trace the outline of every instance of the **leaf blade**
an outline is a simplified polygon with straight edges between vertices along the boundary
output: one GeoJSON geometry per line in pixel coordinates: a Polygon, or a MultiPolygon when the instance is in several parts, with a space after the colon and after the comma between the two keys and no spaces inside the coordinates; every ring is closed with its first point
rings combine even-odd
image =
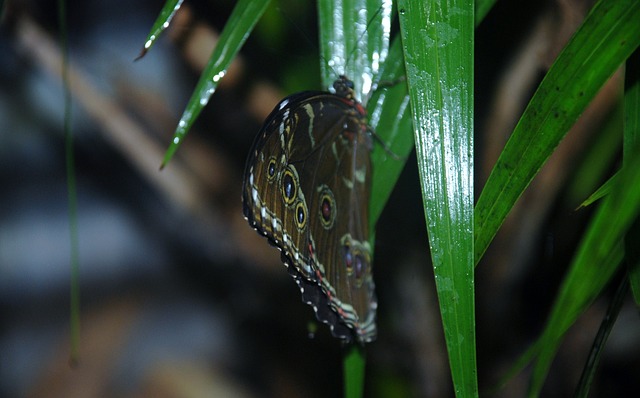
{"type": "Polygon", "coordinates": [[[270,3],[270,0],[240,0],[237,4],[224,27],[217,44],[191,96],[175,131],[170,145],[165,154],[161,167],[165,167],[179,147],[191,127],[202,110],[207,104],[211,96],[215,91],[219,82],[223,78],[230,63],[243,45],[251,31],[270,3]]]}
{"type": "Polygon", "coordinates": [[[413,119],[416,149],[431,252],[444,331],[456,396],[469,397],[478,396],[476,361],[473,250],[473,51],[474,17],[472,1],[435,1],[427,2],[399,1],[398,6],[413,119]]]}
{"type": "Polygon", "coordinates": [[[478,200],[476,207],[475,229],[476,265],[514,204],[572,125],[604,83],[640,43],[640,24],[636,23],[640,16],[640,3],[632,0],[601,0],[596,4],[579,29],[549,71],[531,100],[496,164],[478,200]]]}
{"type": "Polygon", "coordinates": [[[164,5],[155,21],[154,22],[141,51],[136,60],[142,58],[148,52],[171,22],[171,21],[181,6],[184,0],[166,0],[164,5]]]}

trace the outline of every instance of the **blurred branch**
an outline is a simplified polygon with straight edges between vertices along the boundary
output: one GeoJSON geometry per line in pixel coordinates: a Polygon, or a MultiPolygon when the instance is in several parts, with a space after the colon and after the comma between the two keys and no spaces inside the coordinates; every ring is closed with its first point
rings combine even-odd
{"type": "MultiPolygon", "coordinates": [[[[229,161],[194,138],[190,137],[191,145],[185,146],[180,161],[172,163],[160,173],[159,168],[164,152],[164,145],[156,140],[141,124],[134,120],[116,100],[100,92],[87,76],[78,66],[71,63],[69,67],[69,82],[73,97],[100,125],[105,139],[117,149],[147,181],[179,208],[185,210],[206,227],[209,232],[203,233],[203,239],[215,239],[216,251],[208,254],[219,260],[221,255],[230,258],[241,257],[247,262],[259,265],[275,264],[279,263],[276,251],[262,244],[262,239],[249,228],[241,217],[240,202],[240,183],[239,172],[233,170],[229,161]],[[212,206],[212,202],[226,202],[219,197],[237,191],[237,200],[227,207],[212,206]],[[211,228],[225,230],[211,235],[211,228]],[[224,254],[220,252],[221,247],[225,250],[224,254]]],[[[29,56],[55,78],[60,79],[62,60],[60,49],[48,34],[27,17],[21,17],[16,25],[17,40],[29,56]]]]}

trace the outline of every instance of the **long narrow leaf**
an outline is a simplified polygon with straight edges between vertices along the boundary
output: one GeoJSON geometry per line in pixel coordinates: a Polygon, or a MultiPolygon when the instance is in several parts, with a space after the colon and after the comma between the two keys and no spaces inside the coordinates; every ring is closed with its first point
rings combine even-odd
{"type": "Polygon", "coordinates": [[[602,291],[621,264],[623,253],[623,240],[627,231],[640,212],[640,152],[636,152],[634,159],[626,164],[620,172],[609,194],[603,201],[592,221],[579,248],[552,308],[550,317],[541,338],[542,348],[532,374],[531,395],[536,397],[539,393],[562,336],[577,318],[602,291]]]}
{"type": "Polygon", "coordinates": [[[138,59],[142,58],[151,48],[153,46],[160,36],[169,25],[175,14],[180,8],[184,0],[167,0],[164,5],[160,13],[154,23],[148,35],[140,55],[136,58],[138,59]]]}
{"type": "Polygon", "coordinates": [[[406,0],[398,2],[398,8],[414,125],[416,149],[432,259],[455,392],[460,397],[478,396],[477,384],[475,333],[473,249],[473,45],[474,22],[473,2],[469,0],[435,1],[428,2],[406,0]]]}
{"type": "Polygon", "coordinates": [[[560,141],[604,83],[640,43],[640,3],[636,0],[600,0],[591,11],[578,31],[555,62],[530,102],[506,145],[481,194],[476,207],[475,230],[476,264],[482,256],[493,237],[518,198],[551,154],[560,141]]]}
{"type": "MultiPolygon", "coordinates": [[[[625,79],[624,116],[624,159],[625,163],[631,160],[632,153],[640,144],[640,51],[637,50],[629,59],[627,63],[625,79]]],[[[640,238],[640,221],[637,220],[626,238],[626,261],[628,266],[629,280],[634,299],[637,305],[640,305],[640,250],[637,239],[640,238]]]]}
{"type": "Polygon", "coordinates": [[[574,396],[580,398],[587,397],[595,375],[596,369],[609,336],[617,319],[619,313],[624,303],[624,300],[629,289],[629,284],[626,277],[619,286],[607,310],[593,344],[575,393],[574,396]]]}
{"type": "Polygon", "coordinates": [[[373,94],[368,104],[369,122],[379,138],[385,145],[375,145],[371,156],[373,167],[372,187],[370,207],[370,225],[375,225],[395,185],[406,162],[407,157],[414,146],[414,136],[412,132],[412,121],[406,82],[397,80],[405,77],[404,61],[400,38],[396,38],[392,44],[386,62],[382,64],[379,79],[380,83],[391,82],[389,87],[379,87],[373,94]]]}
{"type": "Polygon", "coordinates": [[[389,48],[392,4],[391,0],[333,0],[318,2],[320,28],[321,62],[322,80],[325,88],[329,89],[339,75],[346,75],[354,84],[356,94],[361,101],[366,101],[373,86],[373,78],[379,73],[380,65],[386,60],[389,48]]]}
{"type": "Polygon", "coordinates": [[[166,153],[161,167],[165,166],[169,161],[182,142],[185,136],[202,110],[209,100],[233,59],[242,46],[258,20],[263,14],[271,0],[240,0],[236,5],[223,30],[207,65],[200,78],[175,131],[172,141],[166,153]]]}
{"type": "Polygon", "coordinates": [[[475,0],[475,15],[476,13],[475,22],[475,26],[478,26],[482,21],[496,2],[496,0],[475,0]]]}
{"type": "MultiPolygon", "coordinates": [[[[373,83],[374,74],[378,73],[379,65],[374,65],[374,59],[384,62],[388,53],[390,32],[382,26],[390,26],[391,0],[332,0],[318,2],[321,54],[321,65],[323,85],[328,90],[339,75],[344,75],[354,82],[355,91],[360,100],[366,99],[373,83]]],[[[354,348],[344,358],[345,396],[355,398],[362,395],[364,380],[364,354],[362,350],[354,348]]]]}
{"type": "Polygon", "coordinates": [[[616,173],[606,181],[592,194],[579,205],[578,209],[591,205],[597,201],[608,195],[611,190],[611,187],[617,182],[615,182],[617,178],[618,174],[616,173]]]}

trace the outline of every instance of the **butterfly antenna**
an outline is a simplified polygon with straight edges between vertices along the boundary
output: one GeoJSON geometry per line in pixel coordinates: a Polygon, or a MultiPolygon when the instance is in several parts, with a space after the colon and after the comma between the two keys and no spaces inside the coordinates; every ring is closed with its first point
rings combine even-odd
{"type": "Polygon", "coordinates": [[[393,159],[397,161],[407,160],[406,159],[406,157],[402,157],[393,152],[386,142],[384,142],[370,127],[369,132],[371,134],[375,141],[379,143],[383,148],[386,153],[393,159]]]}
{"type": "Polygon", "coordinates": [[[302,29],[300,25],[296,23],[296,21],[287,14],[280,6],[276,6],[276,10],[282,15],[284,19],[286,19],[288,23],[294,27],[297,32],[303,36],[310,45],[314,45],[312,40],[304,29],[302,29]]]}
{"type": "MultiPolygon", "coordinates": [[[[277,9],[283,16],[287,21],[289,23],[294,27],[296,31],[302,35],[310,45],[314,46],[317,51],[318,49],[318,45],[312,39],[304,29],[302,29],[300,25],[279,7],[277,9]]],[[[329,68],[330,68],[333,73],[336,77],[340,74],[330,65],[325,57],[318,51],[320,53],[319,56],[322,62],[329,68]]]]}
{"type": "MultiPolygon", "coordinates": [[[[368,32],[369,28],[377,17],[382,13],[383,8],[382,4],[368,21],[366,25],[365,30],[363,31],[358,39],[358,43],[362,41],[366,33],[368,32]]],[[[352,48],[345,61],[347,65],[350,61],[350,60],[355,53],[357,49],[357,45],[356,47],[352,48]]]]}

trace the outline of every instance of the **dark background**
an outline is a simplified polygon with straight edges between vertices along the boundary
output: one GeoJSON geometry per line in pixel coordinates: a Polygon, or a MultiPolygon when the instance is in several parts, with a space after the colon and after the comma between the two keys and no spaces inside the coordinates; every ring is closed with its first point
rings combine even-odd
{"type": "MultiPolygon", "coordinates": [[[[61,80],[55,71],[59,32],[56,2],[36,1],[8,2],[0,29],[0,363],[0,397],[34,397],[341,396],[343,349],[321,324],[312,339],[307,335],[314,316],[280,261],[278,253],[243,220],[240,201],[241,177],[247,152],[266,115],[281,98],[295,91],[320,88],[315,3],[276,0],[257,27],[172,163],[163,172],[157,171],[172,133],[211,50],[210,36],[221,30],[234,4],[230,1],[188,1],[167,32],[144,58],[133,63],[161,6],[156,1],[69,1],[68,29],[73,78],[87,83],[75,89],[72,113],[77,182],[82,323],[79,367],[69,369],[69,222],[63,124],[64,106],[61,80]]],[[[518,204],[477,270],[478,369],[482,392],[488,391],[537,337],[589,215],[589,210],[575,211],[577,171],[586,153],[599,142],[596,134],[615,104],[615,86],[604,90],[518,204]]],[[[367,345],[366,396],[453,396],[430,261],[415,159],[410,158],[377,228],[374,274],[379,301],[377,342],[367,345]]],[[[504,2],[500,2],[476,31],[476,196],[493,163],[539,80],[590,6],[582,2],[504,2]]],[[[637,390],[640,353],[637,312],[628,301],[612,334],[593,389],[593,396],[621,396],[637,390]]],[[[609,293],[594,304],[569,332],[550,374],[544,396],[571,395],[608,302],[609,293]]],[[[529,375],[526,370],[496,395],[523,396],[529,375]]],[[[615,170],[619,155],[614,143],[610,158],[599,158],[609,171],[615,170]]]]}

